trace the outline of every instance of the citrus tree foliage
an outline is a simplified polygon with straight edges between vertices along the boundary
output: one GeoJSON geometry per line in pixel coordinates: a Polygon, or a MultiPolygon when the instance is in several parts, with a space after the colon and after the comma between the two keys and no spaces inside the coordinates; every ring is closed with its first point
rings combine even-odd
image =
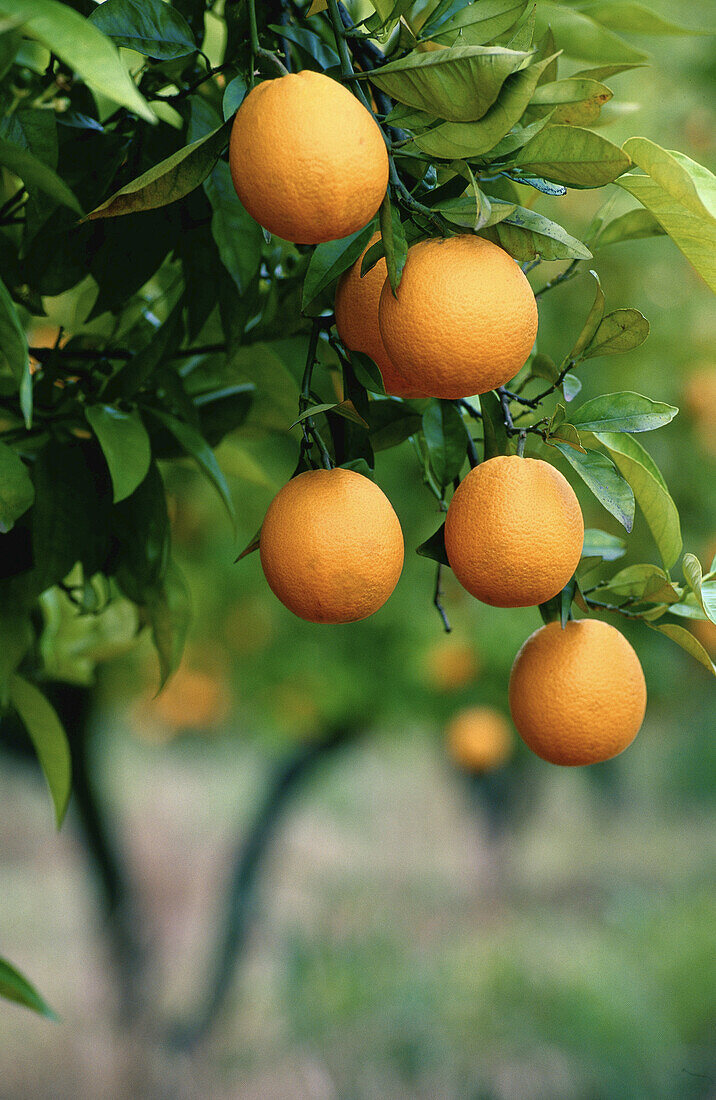
{"type": "MultiPolygon", "coordinates": [[[[618,391],[580,402],[581,372],[598,372],[600,357],[628,352],[648,338],[649,322],[629,305],[607,312],[598,273],[600,252],[645,237],[668,234],[709,286],[715,287],[716,195],[713,175],[687,157],[637,136],[618,146],[604,132],[619,74],[649,61],[622,33],[679,35],[700,32],[657,16],[645,5],[603,0],[570,4],[522,0],[383,0],[355,5],[324,1],[275,3],[141,0],[0,0],[0,703],[17,711],[35,746],[61,823],[70,790],[69,750],[41,681],[64,676],[56,639],[71,637],[73,652],[88,668],[126,647],[143,627],[154,636],[163,683],[179,662],[190,615],[187,587],[172,558],[162,464],[188,455],[214,485],[232,521],[241,496],[231,492],[213,450],[227,433],[285,433],[295,440],[297,471],[323,464],[347,466],[372,477],[376,452],[401,445],[415,451],[415,478],[424,480],[443,507],[464,470],[487,457],[521,451],[562,461],[624,528],[624,538],[588,529],[581,566],[561,595],[542,609],[545,620],[598,610],[645,621],[711,668],[710,659],[688,628],[690,619],[716,619],[716,565],[683,553],[678,510],[640,435],[667,426],[678,411],[653,395],[618,391]],[[365,271],[385,255],[391,286],[398,288],[409,243],[433,235],[478,234],[502,246],[532,277],[538,298],[581,275],[584,325],[573,346],[536,348],[509,388],[457,402],[387,398],[375,363],[342,347],[332,321],[335,281],[360,255],[377,227],[381,236],[362,261],[365,271]],[[272,238],[251,219],[233,191],[226,152],[232,119],[248,89],[260,80],[307,67],[344,82],[374,113],[390,150],[390,184],[378,219],[351,237],[310,248],[272,238]],[[604,202],[584,234],[540,211],[569,190],[604,189],[604,202]],[[637,507],[654,537],[655,561],[620,565],[637,507]],[[61,326],[53,347],[33,347],[32,330],[47,315],[61,326]],[[305,341],[305,370],[285,350],[287,336],[305,341]],[[612,214],[618,194],[633,196],[625,213],[612,214]]],[[[16,970],[0,964],[0,992],[46,1013],[45,1004],[16,970]]],[[[446,566],[442,529],[415,551],[446,566]]]]}

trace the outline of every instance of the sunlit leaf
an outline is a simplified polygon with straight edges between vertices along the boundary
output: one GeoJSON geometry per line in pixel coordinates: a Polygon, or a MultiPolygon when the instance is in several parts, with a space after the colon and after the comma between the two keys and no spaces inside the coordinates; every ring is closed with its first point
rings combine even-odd
{"type": "Polygon", "coordinates": [[[652,430],[668,424],[679,413],[676,407],[660,402],[656,402],[637,393],[626,391],[617,393],[602,395],[591,400],[572,412],[571,421],[579,428],[595,431],[624,432],[639,432],[652,430]]]}
{"type": "Polygon", "coordinates": [[[600,452],[588,449],[585,455],[567,445],[557,440],[553,440],[548,443],[557,449],[587,485],[600,503],[630,532],[633,525],[635,506],[634,492],[629,484],[615,468],[614,463],[600,452]]]}
{"type": "Polygon", "coordinates": [[[12,705],[18,714],[33,744],[48,785],[54,806],[57,828],[61,826],[66,812],[71,790],[71,759],[69,746],[65,732],[55,710],[45,696],[33,684],[14,673],[9,681],[9,694],[12,705]]]}
{"type": "Polygon", "coordinates": [[[196,51],[196,42],[189,26],[179,11],[162,0],[104,0],[89,15],[90,21],[118,45],[131,49],[154,59],[169,60],[185,56],[196,51]]]}
{"type": "Polygon", "coordinates": [[[648,626],[669,638],[716,676],[716,667],[705,649],[690,631],[676,624],[668,623],[653,624],[647,622],[648,626]]]}
{"type": "Polygon", "coordinates": [[[599,134],[576,126],[548,125],[517,153],[515,164],[547,179],[576,188],[592,188],[602,186],[613,181],[630,167],[630,157],[618,147],[599,134]]]}
{"type": "Polygon", "coordinates": [[[716,586],[704,584],[701,565],[695,555],[688,553],[683,557],[682,568],[685,577],[698,602],[706,615],[712,622],[716,623],[716,586]]]}
{"type": "Polygon", "coordinates": [[[598,327],[593,338],[581,355],[584,359],[594,357],[625,352],[641,345],[646,339],[649,333],[649,324],[645,317],[636,309],[617,309],[605,316],[598,327]]]}

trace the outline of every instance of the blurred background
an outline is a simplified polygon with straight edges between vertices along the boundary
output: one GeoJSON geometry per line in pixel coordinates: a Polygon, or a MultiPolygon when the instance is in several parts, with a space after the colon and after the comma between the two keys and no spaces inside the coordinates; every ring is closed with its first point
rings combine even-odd
{"type": "MultiPolygon", "coordinates": [[[[413,552],[440,521],[408,444],[378,455],[377,478],[396,506],[406,537],[406,567],[396,593],[379,613],[361,624],[323,629],[295,619],[270,595],[255,554],[234,565],[236,553],[257,531],[268,502],[295,466],[295,443],[266,431],[259,407],[241,434],[224,442],[218,456],[232,484],[241,526],[237,544],[212,490],[189,465],[167,466],[177,556],[190,584],[196,614],[182,668],[158,699],[156,659],[147,640],[104,665],[92,691],[90,755],[113,858],[102,885],[87,855],[88,818],[76,804],[62,832],[54,836],[40,774],[14,759],[0,758],[0,941],[3,953],[34,980],[62,1020],[56,1025],[4,1004],[0,1010],[0,1096],[3,1100],[142,1097],[538,1100],[716,1096],[713,1020],[714,956],[714,696],[708,673],[660,635],[619,622],[642,659],[650,695],[645,727],[624,757],[584,770],[555,769],[529,754],[509,726],[505,687],[515,651],[541,621],[536,610],[493,610],[469,598],[447,573],[444,603],[454,631],[446,637],[433,607],[434,566],[413,552]],[[451,722],[459,711],[479,706],[489,746],[477,775],[451,722]],[[233,926],[226,932],[227,889],[234,875],[233,926]]],[[[627,356],[590,362],[581,372],[585,395],[630,388],[681,407],[677,421],[646,439],[681,511],[685,546],[709,566],[716,549],[716,318],[709,292],[667,238],[605,248],[596,261],[609,308],[636,306],[652,323],[649,341],[627,356]]],[[[653,54],[652,66],[613,77],[618,100],[608,131],[613,142],[640,133],[714,168],[713,38],[638,39],[653,54]]],[[[540,307],[540,349],[558,358],[581,327],[591,292],[580,278],[546,296],[540,307]]],[[[579,236],[602,198],[574,191],[559,201],[560,220],[579,236]]],[[[90,668],[81,639],[54,654],[58,670],[81,683],[90,668]]],[[[626,563],[656,559],[648,532],[638,516],[626,563]]],[[[615,521],[582,493],[586,524],[619,534],[615,521]]],[[[289,370],[304,354],[303,339],[289,339],[279,348],[289,370]]],[[[710,4],[693,3],[683,13],[694,26],[708,17],[710,4]]],[[[716,655],[716,627],[696,623],[701,641],[716,655]]],[[[85,706],[80,686],[65,700],[70,708],[85,706]]]]}

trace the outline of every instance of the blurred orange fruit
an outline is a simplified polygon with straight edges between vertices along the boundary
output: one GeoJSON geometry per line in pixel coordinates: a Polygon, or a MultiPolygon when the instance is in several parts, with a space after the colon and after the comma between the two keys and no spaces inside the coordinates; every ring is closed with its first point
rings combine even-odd
{"type": "Polygon", "coordinates": [[[617,629],[599,619],[569,620],[563,630],[559,622],[551,622],[535,631],[526,641],[516,656],[509,681],[509,702],[513,720],[518,732],[530,749],[547,762],[563,765],[584,765],[604,761],[622,752],[635,739],[643,720],[646,704],[646,687],[640,662],[631,645],[617,629]]]}
{"type": "Polygon", "coordinates": [[[380,130],[367,109],[341,83],[320,73],[307,70],[259,83],[247,95],[236,114],[230,139],[229,160],[235,190],[250,215],[270,232],[295,243],[314,244],[348,236],[365,226],[377,212],[386,192],[389,170],[387,150],[380,130]]]}
{"type": "Polygon", "coordinates": [[[497,456],[473,468],[460,484],[449,504],[445,527],[445,543],[448,560],[458,580],[473,596],[491,605],[505,607],[529,606],[545,602],[557,594],[571,578],[581,557],[584,535],[583,517],[576,495],[564,476],[548,462],[514,456],[497,456]]]}
{"type": "Polygon", "coordinates": [[[387,281],[382,290],[379,309],[379,325],[386,350],[397,371],[413,390],[438,398],[460,398],[483,393],[509,381],[524,364],[536,339],[538,320],[535,297],[526,276],[508,252],[482,238],[466,234],[444,239],[429,239],[411,245],[396,297],[387,281]]]}
{"type": "Polygon", "coordinates": [[[260,534],[260,557],[265,576],[273,592],[283,604],[301,618],[318,623],[347,623],[365,618],[382,607],[394,589],[402,572],[404,548],[400,523],[387,497],[375,483],[354,471],[338,468],[303,472],[282,487],[269,506],[260,534]]]}
{"type": "Polygon", "coordinates": [[[479,773],[494,769],[506,763],[513,751],[514,746],[513,737],[508,721],[502,713],[490,707],[476,706],[459,711],[449,723],[446,732],[448,752],[454,762],[467,770],[479,773]]]}
{"type": "Polygon", "coordinates": [[[171,678],[163,690],[155,698],[147,694],[141,699],[136,709],[135,718],[141,734],[148,740],[167,740],[179,733],[191,731],[200,732],[212,732],[226,719],[230,710],[231,702],[225,681],[203,670],[182,665],[171,678]]]}
{"type": "Polygon", "coordinates": [[[459,689],[475,681],[479,673],[479,662],[472,646],[465,641],[451,637],[442,639],[434,644],[424,656],[423,664],[427,681],[436,691],[447,692],[459,689]]]}
{"type": "Polygon", "coordinates": [[[380,234],[376,232],[371,238],[367,247],[352,267],[342,274],[337,285],[335,300],[336,327],[343,343],[349,350],[362,352],[370,357],[380,369],[386,394],[404,397],[421,397],[420,392],[412,389],[395,368],[385,348],[378,323],[378,308],[383,287],[387,277],[386,260],[382,257],[362,278],[360,273],[363,258],[370,247],[380,239],[380,234]]]}

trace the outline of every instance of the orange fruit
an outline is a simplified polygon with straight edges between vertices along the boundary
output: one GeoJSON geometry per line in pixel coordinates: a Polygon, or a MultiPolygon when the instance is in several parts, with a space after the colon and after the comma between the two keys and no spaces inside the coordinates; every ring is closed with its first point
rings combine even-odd
{"type": "Polygon", "coordinates": [[[389,170],[388,154],[381,132],[368,110],[340,83],[322,74],[307,70],[257,84],[245,98],[236,114],[230,138],[229,161],[235,189],[247,211],[268,231],[295,243],[314,244],[347,236],[363,227],[376,213],[386,193],[389,170]]]}
{"type": "Polygon", "coordinates": [[[166,731],[167,735],[193,730],[200,732],[212,731],[226,719],[230,709],[230,697],[223,680],[203,670],[182,665],[171,678],[161,693],[155,697],[148,696],[140,704],[138,712],[139,725],[151,740],[162,740],[161,731],[166,731]]]}
{"type": "Polygon", "coordinates": [[[468,770],[480,773],[494,769],[505,763],[512,753],[513,745],[513,737],[507,720],[501,713],[489,707],[471,707],[458,712],[449,723],[446,731],[448,752],[455,763],[468,770]]]}
{"type": "Polygon", "coordinates": [[[474,649],[467,642],[451,638],[447,638],[434,644],[425,655],[424,664],[425,675],[431,687],[438,691],[449,692],[463,687],[477,679],[479,672],[479,664],[474,649]]]}
{"type": "Polygon", "coordinates": [[[640,662],[633,648],[620,632],[610,625],[598,620],[569,620],[563,630],[557,621],[541,627],[528,638],[516,656],[509,681],[509,700],[513,721],[520,735],[531,750],[549,763],[574,766],[601,762],[620,754],[635,739],[643,720],[646,704],[646,687],[640,662]]]}
{"type": "Polygon", "coordinates": [[[354,470],[338,469],[305,471],[287,483],[271,502],[262,526],[260,537],[260,557],[265,576],[273,592],[283,604],[301,618],[318,623],[342,623],[360,620],[374,613],[385,603],[397,584],[403,565],[404,547],[401,526],[389,500],[376,484],[354,470]]]}
{"type": "Polygon", "coordinates": [[[481,237],[461,235],[445,239],[428,239],[410,247],[396,298],[388,282],[383,287],[379,309],[379,324],[385,347],[398,372],[414,387],[429,396],[454,399],[486,392],[510,380],[525,363],[536,338],[538,321],[535,296],[520,266],[502,249],[481,237]]]}
{"type": "Polygon", "coordinates": [[[402,397],[421,397],[420,392],[412,389],[395,368],[385,348],[378,323],[378,308],[383,287],[387,277],[386,260],[382,257],[362,278],[360,273],[363,257],[370,247],[380,238],[380,234],[376,232],[359,258],[340,278],[336,289],[335,302],[336,325],[340,338],[347,349],[366,353],[379,367],[387,394],[402,397]]]}
{"type": "Polygon", "coordinates": [[[581,556],[584,536],[583,518],[577,497],[566,479],[555,467],[545,461],[514,456],[497,456],[472,469],[460,484],[449,504],[445,526],[445,543],[448,560],[458,580],[474,596],[487,604],[503,607],[529,606],[542,603],[557,595],[573,575],[581,556]]]}

